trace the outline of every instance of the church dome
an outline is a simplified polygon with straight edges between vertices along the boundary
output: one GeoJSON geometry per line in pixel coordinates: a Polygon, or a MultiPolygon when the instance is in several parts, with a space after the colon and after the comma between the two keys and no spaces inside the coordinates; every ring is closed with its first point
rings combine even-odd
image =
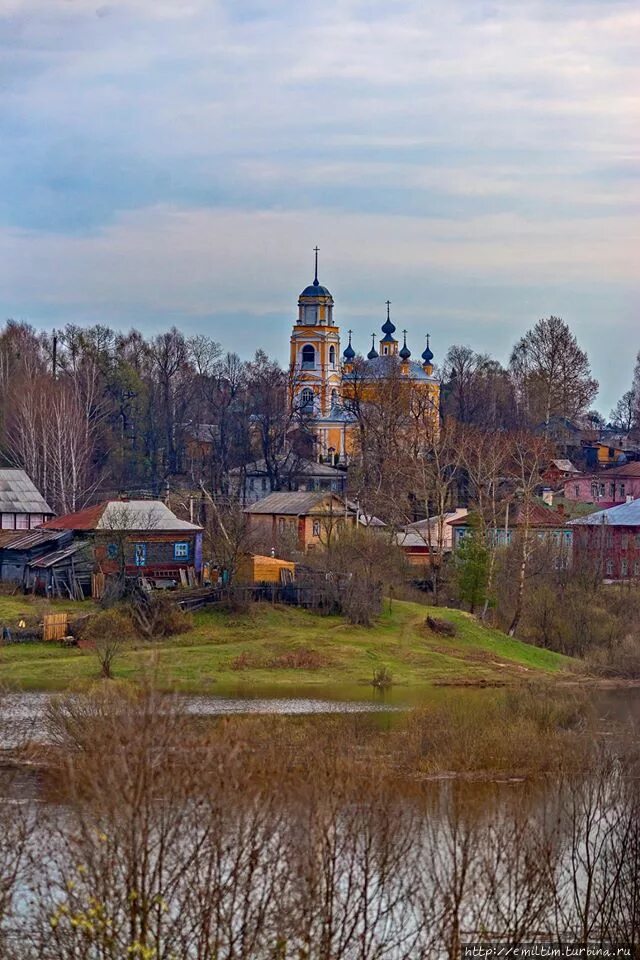
{"type": "Polygon", "coordinates": [[[332,296],[329,290],[324,286],[320,285],[317,279],[313,284],[306,287],[300,294],[300,298],[321,297],[327,297],[331,298],[332,296]]]}
{"type": "Polygon", "coordinates": [[[343,358],[347,361],[352,361],[356,355],[354,350],[351,344],[351,337],[352,333],[350,329],[349,334],[349,341],[347,346],[343,352],[343,358]]]}
{"type": "Polygon", "coordinates": [[[430,349],[430,338],[427,334],[427,344],[426,348],[421,355],[424,362],[424,364],[430,364],[434,356],[433,352],[430,349]]]}

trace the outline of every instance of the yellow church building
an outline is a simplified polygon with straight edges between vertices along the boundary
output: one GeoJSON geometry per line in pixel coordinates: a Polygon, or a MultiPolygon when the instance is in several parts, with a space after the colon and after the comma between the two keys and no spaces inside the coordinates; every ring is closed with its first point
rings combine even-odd
{"type": "Polygon", "coordinates": [[[290,344],[291,403],[294,412],[298,413],[315,437],[317,445],[316,452],[320,460],[336,464],[346,463],[353,448],[353,437],[357,423],[354,400],[357,394],[360,402],[381,389],[390,377],[399,377],[410,386],[409,395],[420,395],[427,416],[433,425],[438,423],[440,384],[433,370],[433,356],[427,334],[427,345],[421,356],[421,362],[412,361],[405,334],[402,348],[395,336],[396,328],[390,318],[390,301],[387,301],[387,314],[376,349],[376,333],[372,334],[372,345],[365,357],[357,355],[352,343],[352,331],[346,347],[340,356],[340,331],[334,316],[334,300],[328,288],[320,284],[318,278],[318,248],[315,248],[315,274],[313,283],[303,289],[298,299],[298,316],[291,333],[290,344]]]}

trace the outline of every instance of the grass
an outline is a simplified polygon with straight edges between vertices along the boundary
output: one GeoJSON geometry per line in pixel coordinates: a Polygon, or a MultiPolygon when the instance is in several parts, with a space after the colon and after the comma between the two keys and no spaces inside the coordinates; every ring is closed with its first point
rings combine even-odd
{"type": "MultiPolygon", "coordinates": [[[[415,692],[435,684],[475,684],[505,682],[554,675],[569,669],[573,660],[510,638],[501,632],[486,627],[464,612],[393,600],[371,629],[353,626],[338,617],[323,617],[295,608],[258,604],[245,613],[231,615],[213,608],[194,613],[192,630],[159,643],[140,643],[121,651],[114,664],[116,678],[135,680],[152,671],[160,687],[194,693],[235,691],[289,695],[302,691],[354,698],[371,695],[373,672],[385,667],[392,674],[394,691],[415,692]],[[432,632],[424,623],[429,612],[456,624],[456,637],[446,637],[432,632]]],[[[95,655],[88,649],[67,648],[52,643],[10,645],[0,648],[0,683],[23,689],[60,690],[83,686],[95,680],[99,669],[95,655]]],[[[26,611],[24,598],[0,597],[0,623],[11,623],[26,611]]],[[[91,606],[53,602],[51,608],[89,612],[91,606]]]]}

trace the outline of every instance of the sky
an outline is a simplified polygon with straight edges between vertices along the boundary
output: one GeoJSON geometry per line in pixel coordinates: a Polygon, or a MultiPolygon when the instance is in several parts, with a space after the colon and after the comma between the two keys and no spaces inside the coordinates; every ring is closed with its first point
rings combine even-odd
{"type": "Polygon", "coordinates": [[[354,347],[365,352],[384,319],[387,298],[398,330],[405,328],[415,357],[429,332],[437,362],[457,342],[507,361],[514,342],[542,316],[562,315],[587,351],[601,390],[597,405],[605,414],[629,386],[640,337],[640,4],[627,0],[257,0],[0,0],[0,319],[11,317],[42,327],[99,323],[152,334],[174,324],[187,334],[206,333],[246,359],[259,347],[285,363],[298,294],[313,278],[313,246],[320,246],[320,281],[331,289],[343,338],[352,327],[354,347]]]}

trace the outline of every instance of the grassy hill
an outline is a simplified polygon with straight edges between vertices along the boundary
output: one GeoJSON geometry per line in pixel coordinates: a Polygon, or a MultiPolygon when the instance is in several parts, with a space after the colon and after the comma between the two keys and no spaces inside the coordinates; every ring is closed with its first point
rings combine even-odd
{"type": "MultiPolygon", "coordinates": [[[[247,613],[230,615],[212,608],[194,614],[194,629],[168,640],[129,647],[117,657],[114,672],[118,678],[135,680],[151,670],[161,687],[195,693],[230,693],[235,692],[292,695],[306,693],[356,698],[370,696],[374,670],[383,666],[392,673],[393,690],[416,691],[435,684],[507,682],[557,674],[571,668],[571,659],[512,639],[498,631],[483,626],[464,612],[393,600],[372,629],[352,626],[339,617],[324,617],[298,609],[264,604],[254,605],[247,613]],[[424,622],[429,612],[456,625],[454,638],[432,632],[424,622]]],[[[67,689],[95,680],[98,672],[96,657],[90,649],[64,648],[53,644],[7,645],[0,648],[0,684],[27,689],[67,689]]],[[[25,599],[0,597],[0,622],[13,622],[25,610],[25,599]]]]}

